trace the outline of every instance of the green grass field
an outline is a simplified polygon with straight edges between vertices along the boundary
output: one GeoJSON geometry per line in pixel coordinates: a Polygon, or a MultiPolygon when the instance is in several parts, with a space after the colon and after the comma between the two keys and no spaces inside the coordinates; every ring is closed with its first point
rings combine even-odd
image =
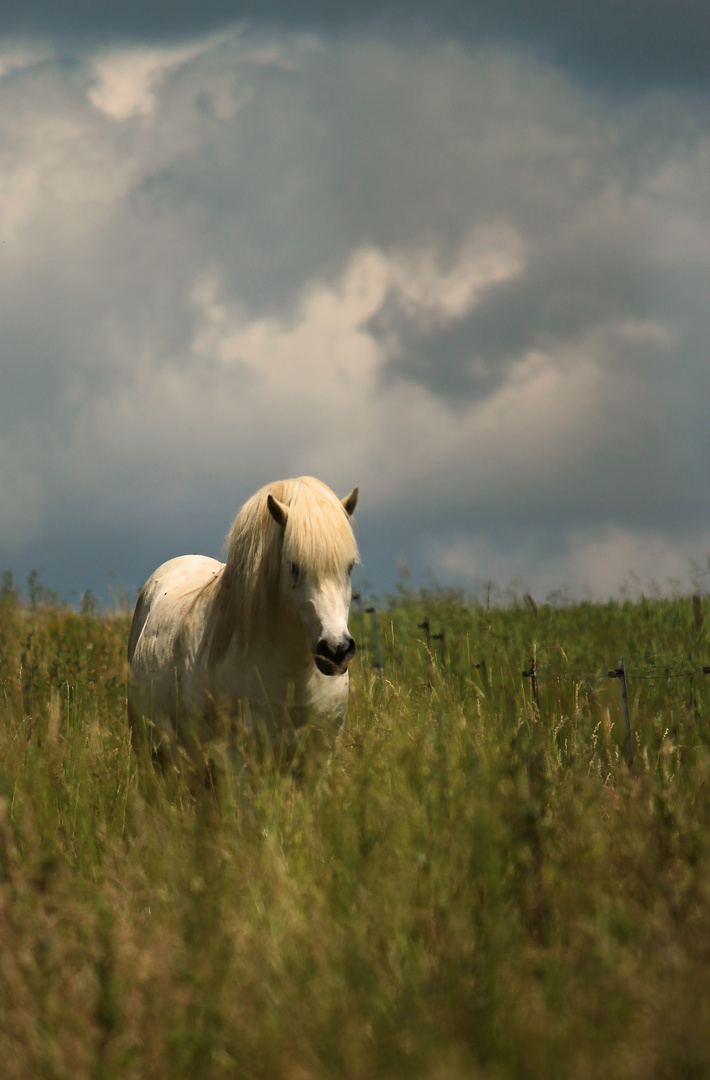
{"type": "Polygon", "coordinates": [[[47,606],[31,610],[8,598],[0,607],[0,1070],[3,1079],[211,1078],[505,1080],[516,1078],[698,1078],[710,1076],[710,675],[666,676],[710,665],[710,603],[686,599],[491,610],[449,596],[404,595],[378,614],[384,679],[373,672],[371,629],[354,664],[348,722],[334,757],[306,756],[297,773],[261,764],[223,774],[214,792],[185,764],[162,774],[136,764],[125,719],[125,646],[129,620],[47,606]],[[628,672],[635,759],[626,767],[619,682],[605,677],[622,656],[628,672]],[[419,625],[427,615],[433,632],[446,629],[446,669],[427,655],[419,625]],[[533,702],[531,680],[521,676],[535,649],[541,708],[533,702]]]}

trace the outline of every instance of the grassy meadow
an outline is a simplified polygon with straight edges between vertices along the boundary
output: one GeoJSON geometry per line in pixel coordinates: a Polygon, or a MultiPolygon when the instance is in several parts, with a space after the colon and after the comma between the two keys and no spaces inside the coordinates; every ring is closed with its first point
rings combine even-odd
{"type": "Polygon", "coordinates": [[[710,1075],[710,675],[667,676],[710,665],[710,601],[684,599],[539,607],[523,604],[493,610],[446,595],[404,594],[378,611],[383,679],[374,671],[371,617],[351,623],[365,647],[353,663],[348,722],[332,758],[306,754],[296,773],[260,763],[225,773],[211,790],[186,763],[162,773],[135,761],[125,720],[125,656],[129,617],[21,604],[10,595],[0,605],[0,1069],[3,1080],[109,1078],[293,1080],[400,1078],[439,1080],[698,1078],[710,1075]],[[635,752],[632,768],[626,765],[619,681],[606,678],[621,656],[626,661],[635,752]],[[437,641],[428,655],[420,623],[447,632],[443,670],[437,641]],[[523,675],[534,649],[539,673],[539,710],[523,675]]]}

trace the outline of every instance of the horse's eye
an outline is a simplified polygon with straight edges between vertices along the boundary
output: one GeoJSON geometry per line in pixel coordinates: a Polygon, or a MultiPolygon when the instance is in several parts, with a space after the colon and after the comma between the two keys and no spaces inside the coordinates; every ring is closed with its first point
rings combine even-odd
{"type": "Polygon", "coordinates": [[[354,568],[355,563],[356,562],[352,561],[348,564],[347,569],[347,573],[349,577],[351,575],[354,568]]]}
{"type": "Polygon", "coordinates": [[[298,582],[300,575],[300,568],[296,562],[290,562],[289,568],[292,580],[294,587],[298,582]]]}

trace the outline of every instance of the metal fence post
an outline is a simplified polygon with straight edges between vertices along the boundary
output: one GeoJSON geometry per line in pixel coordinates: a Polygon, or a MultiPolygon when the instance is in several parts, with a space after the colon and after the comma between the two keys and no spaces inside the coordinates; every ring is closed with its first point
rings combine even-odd
{"type": "Polygon", "coordinates": [[[425,631],[427,649],[430,654],[431,652],[431,644],[430,623],[428,617],[425,617],[422,623],[418,624],[417,628],[425,631]]]}
{"type": "Polygon", "coordinates": [[[440,662],[442,673],[446,671],[446,637],[445,632],[443,629],[440,633],[432,635],[432,641],[438,641],[440,644],[440,662]]]}
{"type": "Polygon", "coordinates": [[[376,614],[376,610],[374,606],[371,606],[365,609],[367,613],[371,615],[372,619],[375,657],[375,661],[374,665],[378,672],[380,680],[382,679],[382,670],[376,614]]]}
{"type": "Polygon", "coordinates": [[[534,648],[532,657],[531,657],[529,670],[524,670],[522,673],[523,677],[531,677],[533,697],[539,714],[540,711],[540,703],[538,682],[537,677],[536,654],[536,649],[534,648]]]}
{"type": "Polygon", "coordinates": [[[427,661],[426,665],[427,673],[427,678],[430,686],[433,678],[433,661],[431,649],[431,638],[430,623],[428,617],[425,617],[422,623],[417,625],[417,629],[424,630],[425,634],[427,654],[427,661]]]}
{"type": "Polygon", "coordinates": [[[357,592],[353,593],[352,600],[356,603],[358,619],[360,638],[359,644],[361,657],[365,655],[364,646],[364,623],[361,592],[357,592]]]}
{"type": "Polygon", "coordinates": [[[633,744],[630,719],[630,711],[629,707],[627,683],[624,661],[623,658],[618,661],[618,667],[613,671],[609,671],[609,678],[618,678],[620,681],[622,702],[626,739],[625,738],[627,764],[630,768],[633,762],[633,744]]]}

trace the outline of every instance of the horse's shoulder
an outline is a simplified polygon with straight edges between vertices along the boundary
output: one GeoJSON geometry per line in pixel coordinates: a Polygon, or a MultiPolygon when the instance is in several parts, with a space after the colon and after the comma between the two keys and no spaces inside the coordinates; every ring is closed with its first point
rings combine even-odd
{"type": "Polygon", "coordinates": [[[171,559],[157,568],[146,583],[142,592],[145,600],[150,606],[164,597],[180,598],[208,584],[220,575],[224,565],[214,559],[197,555],[187,555],[171,559]]]}
{"type": "Polygon", "coordinates": [[[175,557],[159,566],[145,583],[138,596],[129,639],[129,657],[133,652],[143,627],[148,620],[156,627],[168,620],[166,625],[175,627],[187,617],[191,621],[200,600],[220,577],[224,565],[215,559],[197,555],[175,557]]]}

